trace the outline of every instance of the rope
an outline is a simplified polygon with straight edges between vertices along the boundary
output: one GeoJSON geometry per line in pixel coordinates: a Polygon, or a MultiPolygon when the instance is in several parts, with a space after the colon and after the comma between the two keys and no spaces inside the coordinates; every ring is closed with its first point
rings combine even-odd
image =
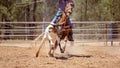
{"type": "Polygon", "coordinates": [[[39,40],[40,37],[44,35],[45,32],[43,32],[43,33],[38,36],[38,37],[33,40],[35,43],[39,40]]]}

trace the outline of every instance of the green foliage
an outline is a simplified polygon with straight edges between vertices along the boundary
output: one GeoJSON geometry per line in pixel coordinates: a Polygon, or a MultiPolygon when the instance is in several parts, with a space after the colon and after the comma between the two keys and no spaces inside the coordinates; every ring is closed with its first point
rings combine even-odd
{"type": "MultiPolygon", "coordinates": [[[[120,4],[119,0],[74,0],[75,6],[74,11],[73,9],[72,19],[79,21],[101,21],[116,20],[120,20],[120,4]]],[[[30,17],[29,17],[31,22],[32,20],[33,22],[33,17],[34,13],[33,12],[34,0],[0,0],[0,21],[26,21],[26,13],[28,13],[29,13],[30,17]],[[30,8],[29,9],[29,12],[26,11],[26,8],[30,8]],[[29,7],[28,6],[29,4],[29,7]]],[[[58,4],[57,0],[43,0],[44,2],[45,3],[37,2],[37,4],[35,14],[37,22],[38,21],[42,21],[44,16],[46,21],[51,21],[52,19],[55,15],[58,9],[58,4]]],[[[36,0],[39,1],[41,0],[36,0]]]]}
{"type": "Polygon", "coordinates": [[[4,17],[2,19],[6,21],[8,21],[12,20],[13,17],[12,16],[14,6],[13,8],[14,5],[14,2],[15,0],[10,1],[12,0],[0,0],[0,17],[4,17]]]}
{"type": "MultiPolygon", "coordinates": [[[[30,18],[32,22],[33,18],[32,20],[33,8],[33,4],[34,4],[33,0],[0,0],[0,21],[25,21],[26,15],[25,13],[27,13],[26,9],[29,4],[30,12],[30,18]]],[[[43,5],[41,2],[38,2],[37,4],[38,6],[36,10],[38,11],[34,14],[38,17],[40,17],[36,19],[39,21],[41,21],[43,16],[43,14],[42,9],[44,9],[40,7],[43,5]]]]}
{"type": "Polygon", "coordinates": [[[75,0],[75,7],[74,12],[72,17],[76,19],[74,20],[80,20],[81,21],[85,20],[92,21],[97,21],[95,20],[99,21],[103,21],[106,20],[104,21],[109,20],[120,20],[119,18],[120,16],[120,4],[119,0],[87,0],[87,3],[86,5],[86,1],[85,3],[86,0],[79,0],[75,0]],[[87,18],[87,19],[84,18],[88,17],[87,18]],[[85,6],[87,5],[87,7],[85,6]],[[86,10],[86,14],[85,12],[86,10]]]}

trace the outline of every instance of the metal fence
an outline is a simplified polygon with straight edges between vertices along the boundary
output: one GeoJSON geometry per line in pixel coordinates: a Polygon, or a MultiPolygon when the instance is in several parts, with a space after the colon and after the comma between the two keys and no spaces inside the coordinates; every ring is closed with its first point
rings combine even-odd
{"type": "Polygon", "coordinates": [[[81,41],[86,43],[89,42],[105,42],[107,45],[107,42],[110,42],[111,47],[113,44],[113,42],[119,42],[120,40],[120,21],[91,21],[87,22],[89,21],[85,21],[83,22],[75,22],[73,23],[74,29],[73,28],[74,34],[75,39],[76,39],[80,40],[77,42],[81,42],[81,41]]]}
{"type": "MultiPolygon", "coordinates": [[[[98,41],[107,42],[111,42],[111,44],[112,46],[112,42],[115,41],[120,41],[120,21],[90,21],[74,22],[73,20],[73,25],[74,39],[78,41],[79,42],[81,42],[87,40],[87,42],[93,42],[98,41]]],[[[32,40],[36,38],[37,36],[43,32],[50,22],[0,22],[0,39],[3,40],[32,40]]]]}

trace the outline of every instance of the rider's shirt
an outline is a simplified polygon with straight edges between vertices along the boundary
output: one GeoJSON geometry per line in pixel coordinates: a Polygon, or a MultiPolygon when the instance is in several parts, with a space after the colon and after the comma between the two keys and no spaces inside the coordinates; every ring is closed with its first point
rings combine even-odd
{"type": "MultiPolygon", "coordinates": [[[[58,0],[59,2],[59,8],[60,10],[64,10],[67,2],[73,2],[73,0],[58,0]]],[[[73,6],[74,8],[74,5],[73,6]]]]}

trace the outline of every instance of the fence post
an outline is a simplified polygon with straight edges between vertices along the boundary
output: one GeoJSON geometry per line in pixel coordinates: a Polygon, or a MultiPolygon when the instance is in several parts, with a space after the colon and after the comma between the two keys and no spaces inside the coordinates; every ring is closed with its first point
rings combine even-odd
{"type": "Polygon", "coordinates": [[[105,35],[106,39],[105,45],[107,46],[108,39],[106,38],[108,38],[107,35],[108,31],[107,30],[107,24],[105,24],[106,32],[106,37],[105,35]]]}
{"type": "Polygon", "coordinates": [[[113,22],[111,20],[110,25],[110,41],[112,47],[113,45],[113,22]]]}

